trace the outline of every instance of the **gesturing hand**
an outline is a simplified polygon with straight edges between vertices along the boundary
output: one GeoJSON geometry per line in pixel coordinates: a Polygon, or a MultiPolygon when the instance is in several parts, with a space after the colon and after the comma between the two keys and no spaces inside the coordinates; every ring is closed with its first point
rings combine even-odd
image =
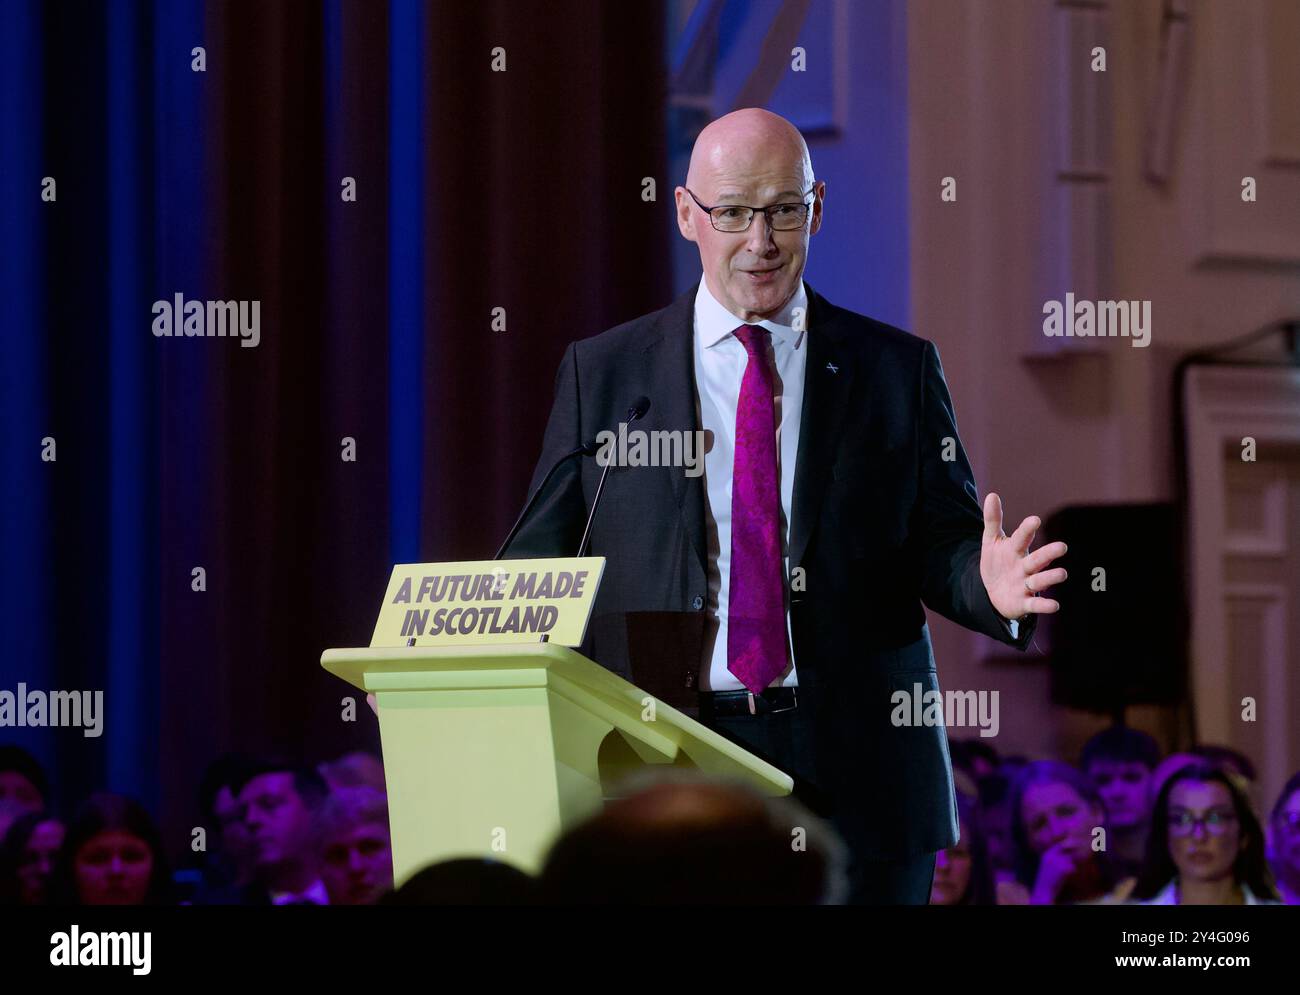
{"type": "Polygon", "coordinates": [[[1002,529],[1003,516],[1001,500],[997,494],[990,492],[986,496],[983,508],[984,524],[980,562],[980,574],[991,602],[1004,619],[1016,619],[1031,613],[1053,613],[1059,610],[1059,603],[1039,595],[1043,590],[1066,579],[1067,573],[1064,568],[1044,569],[1068,550],[1064,542],[1053,542],[1029,554],[1028,550],[1041,523],[1037,516],[1030,516],[1023,521],[1010,537],[1002,529]]]}
{"type": "Polygon", "coordinates": [[[1041,857],[1038,872],[1030,900],[1032,904],[1055,904],[1068,878],[1075,873],[1086,857],[1081,855],[1070,840],[1050,846],[1041,857]]]}

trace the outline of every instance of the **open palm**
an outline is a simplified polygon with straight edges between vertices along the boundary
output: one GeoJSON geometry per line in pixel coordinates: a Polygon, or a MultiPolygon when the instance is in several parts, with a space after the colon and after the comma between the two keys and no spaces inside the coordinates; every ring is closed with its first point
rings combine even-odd
{"type": "Polygon", "coordinates": [[[1045,569],[1067,551],[1066,543],[1057,541],[1030,552],[1027,552],[1042,521],[1036,516],[1027,517],[1009,537],[1002,529],[1003,513],[1000,497],[995,493],[986,494],[983,508],[984,524],[980,562],[981,577],[993,606],[1005,619],[1016,619],[1032,613],[1053,613],[1059,610],[1059,602],[1040,595],[1044,589],[1064,581],[1068,575],[1064,568],[1045,569]]]}

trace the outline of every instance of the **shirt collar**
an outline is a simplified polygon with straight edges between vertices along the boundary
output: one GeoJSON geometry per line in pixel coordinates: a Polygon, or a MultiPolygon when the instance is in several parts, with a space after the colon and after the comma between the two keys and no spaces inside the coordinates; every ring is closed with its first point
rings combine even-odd
{"type": "Polygon", "coordinates": [[[773,344],[786,343],[797,349],[803,342],[803,332],[794,330],[792,326],[794,309],[802,307],[805,329],[807,325],[807,294],[804,282],[800,281],[795,293],[783,309],[773,319],[754,322],[746,322],[728,311],[709,291],[705,279],[701,277],[695,301],[695,332],[703,348],[711,348],[730,335],[742,324],[751,324],[768,329],[772,333],[773,344]]]}
{"type": "Polygon", "coordinates": [[[319,905],[328,905],[330,900],[322,879],[318,879],[301,892],[271,892],[271,901],[273,905],[279,905],[296,904],[306,902],[319,905]]]}
{"type": "MultiPolygon", "coordinates": [[[[1147,904],[1178,904],[1177,887],[1178,879],[1174,878],[1155,896],[1147,904]]],[[[1259,898],[1252,891],[1247,883],[1241,881],[1240,886],[1242,891],[1244,904],[1249,905],[1263,904],[1259,898]]]]}

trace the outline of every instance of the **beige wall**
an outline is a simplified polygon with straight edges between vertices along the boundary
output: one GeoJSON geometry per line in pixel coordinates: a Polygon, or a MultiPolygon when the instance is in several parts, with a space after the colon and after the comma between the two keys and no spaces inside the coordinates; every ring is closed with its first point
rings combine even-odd
{"type": "MultiPolygon", "coordinates": [[[[1300,51],[1300,5],[1271,0],[1190,4],[1187,59],[1174,126],[1168,182],[1156,184],[1144,176],[1144,142],[1159,77],[1161,0],[1065,5],[1042,0],[913,0],[908,5],[912,330],[937,342],[980,488],[1002,494],[1009,532],[1027,514],[1047,515],[1063,504],[1171,498],[1169,383],[1173,362],[1184,350],[1232,338],[1285,315],[1300,314],[1300,180],[1294,52],[1300,51]],[[1041,334],[1043,302],[1068,290],[1093,298],[1152,300],[1152,346],[1142,349],[1125,339],[1075,340],[1060,348],[1041,334]],[[1239,185],[1244,174],[1258,177],[1259,202],[1242,204],[1239,185]],[[940,181],[945,175],[957,178],[957,203],[940,201],[940,181]],[[1097,40],[1107,49],[1105,75],[1087,67],[1097,40]]],[[[931,615],[944,687],[1000,690],[1002,727],[994,745],[1002,751],[1073,758],[1084,738],[1105,723],[1097,718],[1047,706],[1047,670],[1032,654],[1010,663],[1000,646],[931,615]]],[[[1154,709],[1135,709],[1129,718],[1172,746],[1177,718],[1154,709]]]]}

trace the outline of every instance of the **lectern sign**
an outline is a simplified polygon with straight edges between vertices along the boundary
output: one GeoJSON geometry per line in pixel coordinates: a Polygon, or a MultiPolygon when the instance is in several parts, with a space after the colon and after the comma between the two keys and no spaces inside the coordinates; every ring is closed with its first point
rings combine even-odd
{"type": "Polygon", "coordinates": [[[472,561],[447,563],[395,564],[371,641],[371,647],[489,644],[538,642],[543,639],[574,648],[582,642],[604,566],[604,557],[472,561]]]}

